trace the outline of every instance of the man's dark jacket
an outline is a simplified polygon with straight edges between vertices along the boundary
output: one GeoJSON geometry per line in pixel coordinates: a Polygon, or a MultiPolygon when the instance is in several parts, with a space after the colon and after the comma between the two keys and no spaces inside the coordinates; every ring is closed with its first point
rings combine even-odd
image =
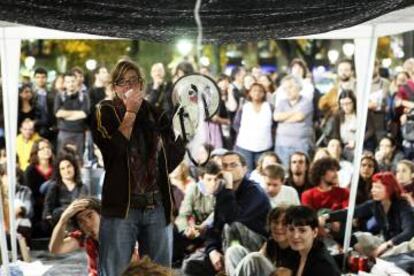
{"type": "Polygon", "coordinates": [[[222,244],[221,235],[225,224],[230,224],[234,222],[239,222],[246,226],[253,231],[264,236],[268,236],[265,228],[267,216],[271,208],[268,197],[258,184],[244,177],[240,185],[236,191],[224,188],[220,190],[216,196],[216,202],[214,212],[214,223],[212,228],[207,230],[206,249],[207,254],[213,250],[221,250],[222,244]]]}
{"type": "MultiPolygon", "coordinates": [[[[97,106],[95,119],[92,125],[93,141],[97,144],[102,153],[106,172],[103,186],[102,197],[102,207],[101,211],[102,215],[112,217],[122,217],[126,218],[129,212],[132,188],[129,158],[131,144],[118,129],[124,117],[126,111],[124,106],[118,102],[121,100],[117,97],[113,100],[104,100],[97,106]]],[[[161,140],[161,148],[158,153],[157,183],[162,196],[166,219],[167,224],[172,221],[173,207],[173,197],[169,180],[168,174],[174,170],[184,157],[185,149],[181,139],[175,140],[173,131],[170,122],[165,114],[153,107],[144,100],[136,117],[132,132],[139,128],[138,124],[145,124],[146,131],[150,129],[157,132],[160,136],[161,140]]]]}

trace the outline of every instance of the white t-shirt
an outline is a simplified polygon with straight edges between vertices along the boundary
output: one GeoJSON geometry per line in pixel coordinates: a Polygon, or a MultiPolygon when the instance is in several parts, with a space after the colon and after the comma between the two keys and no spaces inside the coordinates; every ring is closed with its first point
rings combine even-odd
{"type": "Polygon", "coordinates": [[[282,185],[280,190],[278,194],[274,197],[269,197],[269,198],[271,205],[272,209],[281,205],[288,205],[286,206],[295,205],[300,205],[300,202],[298,194],[296,190],[292,187],[284,185],[282,185]]]}
{"type": "Polygon", "coordinates": [[[236,145],[243,149],[251,151],[256,152],[267,150],[272,147],[272,138],[271,129],[273,121],[272,112],[270,104],[266,102],[262,103],[259,113],[255,111],[251,102],[246,102],[243,107],[239,131],[236,142],[236,145]]]}

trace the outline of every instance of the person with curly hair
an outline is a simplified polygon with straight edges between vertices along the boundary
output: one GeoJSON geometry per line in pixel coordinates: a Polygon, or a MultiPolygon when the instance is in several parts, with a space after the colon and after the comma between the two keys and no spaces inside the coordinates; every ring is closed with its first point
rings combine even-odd
{"type": "Polygon", "coordinates": [[[347,189],[338,187],[338,177],[339,163],[334,159],[329,157],[317,160],[311,167],[310,172],[311,183],[313,183],[314,187],[306,191],[302,195],[301,200],[303,205],[308,206],[316,210],[325,209],[335,210],[342,209],[348,206],[349,191],[347,189]]]}

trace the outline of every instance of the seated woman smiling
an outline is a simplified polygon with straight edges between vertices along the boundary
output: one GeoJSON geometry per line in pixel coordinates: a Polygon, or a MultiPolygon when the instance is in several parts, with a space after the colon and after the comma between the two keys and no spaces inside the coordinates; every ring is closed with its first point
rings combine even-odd
{"type": "Polygon", "coordinates": [[[316,212],[308,206],[291,206],[286,212],[287,234],[290,247],[299,253],[296,269],[292,275],[301,276],[328,275],[333,276],[342,275],[333,257],[330,255],[325,246],[317,237],[318,229],[318,218],[316,212]]]}

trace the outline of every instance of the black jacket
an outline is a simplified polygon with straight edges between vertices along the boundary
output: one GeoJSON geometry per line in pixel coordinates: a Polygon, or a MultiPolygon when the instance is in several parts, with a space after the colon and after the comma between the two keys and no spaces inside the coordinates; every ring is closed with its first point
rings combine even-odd
{"type": "MultiPolygon", "coordinates": [[[[118,129],[122,121],[126,111],[124,106],[119,104],[120,99],[116,98],[113,100],[105,100],[100,102],[96,110],[96,116],[92,126],[93,139],[98,146],[102,153],[106,172],[103,186],[102,197],[102,207],[101,211],[102,215],[112,217],[127,217],[130,206],[131,187],[130,178],[130,166],[129,161],[130,147],[130,143],[118,129]]],[[[159,188],[162,195],[167,224],[172,221],[173,203],[171,188],[168,176],[183,159],[185,151],[184,145],[181,139],[175,141],[173,132],[169,121],[165,114],[157,110],[144,100],[138,113],[132,130],[136,129],[138,124],[145,123],[147,127],[160,133],[162,144],[157,162],[158,166],[158,174],[157,179],[159,188]]]]}
{"type": "MultiPolygon", "coordinates": [[[[340,276],[341,273],[333,257],[329,253],[325,246],[321,241],[315,240],[312,248],[309,253],[307,257],[306,263],[303,272],[302,276],[314,276],[318,275],[325,276],[340,276]]],[[[301,259],[298,255],[298,261],[301,259]]],[[[293,274],[296,275],[296,272],[293,274]]]]}
{"type": "MultiPolygon", "coordinates": [[[[373,216],[375,219],[386,241],[391,240],[396,245],[409,240],[414,236],[414,211],[405,199],[393,199],[389,210],[386,215],[384,211],[381,202],[372,200],[366,201],[365,203],[358,205],[355,209],[354,218],[358,218],[367,219],[373,216]]],[[[330,213],[330,221],[346,221],[347,211],[346,209],[344,210],[340,210],[330,213]]]]}
{"type": "Polygon", "coordinates": [[[230,190],[223,187],[216,196],[216,202],[214,212],[214,223],[213,228],[207,230],[206,247],[206,254],[214,250],[221,250],[222,245],[221,235],[225,224],[230,224],[234,222],[239,222],[246,226],[253,231],[264,236],[268,236],[265,229],[266,219],[267,215],[271,208],[268,197],[258,184],[244,177],[240,185],[236,191],[230,190]]]}

